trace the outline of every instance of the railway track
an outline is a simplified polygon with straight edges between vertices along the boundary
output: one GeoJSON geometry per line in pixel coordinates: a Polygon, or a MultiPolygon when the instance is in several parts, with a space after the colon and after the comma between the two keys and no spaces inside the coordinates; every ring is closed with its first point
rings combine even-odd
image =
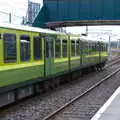
{"type": "MultiPolygon", "coordinates": [[[[76,83],[74,82],[72,85],[64,85],[65,87],[63,88],[61,86],[60,90],[59,91],[59,87],[57,92],[57,90],[47,93],[43,95],[39,95],[42,97],[36,97],[32,99],[34,100],[28,100],[15,106],[16,107],[9,108],[11,109],[6,112],[4,112],[3,117],[4,115],[6,119],[5,120],[9,119],[10,120],[28,120],[26,119],[33,120],[41,120],[50,119],[47,115],[50,114],[52,110],[52,114],[54,113],[53,111],[56,111],[62,107],[59,106],[63,106],[65,105],[69,102],[76,98],[76,97],[80,92],[83,97],[85,95],[82,95],[81,91],[85,91],[86,90],[82,88],[87,88],[88,84],[90,87],[90,84],[96,83],[96,80],[92,81],[82,80],[82,82],[78,86],[76,85],[74,86],[73,84],[77,84],[78,80],[76,83]],[[66,86],[70,87],[74,87],[72,89],[71,88],[67,88],[70,90],[66,90],[66,93],[65,93],[66,86]],[[75,94],[74,97],[71,97],[71,94],[75,94]],[[59,92],[61,89],[61,88],[63,89],[62,91],[60,94],[59,92]],[[69,96],[67,92],[71,92],[69,96]],[[78,91],[74,89],[78,89],[80,91],[78,91]],[[74,90],[75,90],[75,92],[71,91],[74,90]],[[46,116],[47,116],[48,117],[44,117],[46,116]],[[76,88],[74,88],[75,86],[76,88]],[[59,102],[58,100],[59,98],[59,102]],[[83,82],[85,83],[82,83],[83,82]]],[[[103,71],[104,73],[105,69],[108,69],[109,73],[111,73],[111,70],[114,69],[110,67],[113,65],[114,67],[117,66],[118,66],[119,62],[117,59],[116,62],[117,65],[115,65],[115,59],[111,64],[104,69],[103,71]]],[[[96,72],[102,74],[98,76],[106,76],[101,72],[96,72]]],[[[84,79],[88,79],[90,78],[88,74],[88,78],[86,78],[84,79]]],[[[91,73],[94,75],[97,73],[91,73]]],[[[53,117],[55,115],[51,116],[53,117]]],[[[86,94],[88,93],[83,93],[86,94]]],[[[58,111],[57,114],[59,113],[58,111]]],[[[115,69],[117,68],[113,68],[115,69]]],[[[107,72],[106,74],[108,74],[107,72]]],[[[85,76],[87,77],[87,75],[85,76]]],[[[94,77],[93,79],[95,79],[94,77]]],[[[69,106],[68,104],[67,106],[69,106]]]]}
{"type": "Polygon", "coordinates": [[[53,117],[51,117],[53,118],[48,120],[52,120],[91,120],[91,119],[101,107],[108,99],[120,85],[120,81],[119,80],[120,76],[120,72],[119,72],[113,77],[109,78],[109,80],[103,82],[103,84],[101,84],[90,92],[82,97],[83,98],[79,99],[61,111],[53,117]]]}
{"type": "MultiPolygon", "coordinates": [[[[105,81],[112,77],[117,73],[120,71],[120,66],[119,64],[119,68],[110,74],[106,76],[106,77],[102,79],[98,82],[93,85],[88,89],[81,94],[77,96],[62,106],[58,109],[47,116],[42,120],[50,120],[51,119],[62,111],[66,108],[68,107],[75,102],[80,99],[84,96],[90,92],[105,81]]],[[[106,68],[112,65],[113,64],[114,64],[119,61],[120,61],[120,60],[116,60],[116,61],[110,64],[105,67],[106,68]]]]}
{"type": "Polygon", "coordinates": [[[112,60],[107,64],[106,64],[104,68],[106,68],[110,66],[115,64],[120,61],[120,57],[118,57],[112,60]]]}

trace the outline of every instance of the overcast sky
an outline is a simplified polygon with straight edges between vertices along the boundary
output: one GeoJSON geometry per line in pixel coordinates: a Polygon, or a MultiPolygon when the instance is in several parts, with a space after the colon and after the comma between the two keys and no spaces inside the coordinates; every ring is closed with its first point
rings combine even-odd
{"type": "MultiPolygon", "coordinates": [[[[0,22],[8,23],[9,21],[9,14],[6,13],[10,13],[12,14],[12,23],[16,24],[20,24],[22,22],[23,18],[23,16],[26,16],[26,14],[28,7],[28,0],[0,0],[0,22]],[[18,16],[20,17],[15,17],[18,16]],[[3,13],[4,11],[5,13],[3,13]]],[[[31,1],[39,3],[42,5],[42,0],[29,0],[31,1]]]]}
{"type": "MultiPolygon", "coordinates": [[[[28,0],[0,0],[0,11],[4,12],[11,13],[18,16],[25,16],[26,14],[28,4],[28,0]]],[[[120,33],[120,26],[91,26],[93,27],[88,27],[88,30],[91,31],[96,31],[96,30],[100,31],[107,30],[111,30],[114,34],[118,34],[119,37],[119,34],[117,33],[120,33]]],[[[69,32],[71,32],[77,34],[85,33],[85,29],[87,28],[84,27],[69,27],[65,29],[69,32]]],[[[6,20],[6,16],[9,16],[7,15],[6,15],[0,12],[0,22],[2,21],[6,22],[4,21],[9,22],[7,21],[6,20]]],[[[42,3],[42,0],[30,0],[34,2],[42,3]]],[[[92,36],[95,40],[97,38],[93,36],[96,36],[97,36],[96,34],[92,34],[90,35],[92,39],[92,36]]],[[[108,35],[106,36],[102,36],[103,38],[105,37],[105,39],[108,39],[108,35]]],[[[115,39],[115,37],[114,35],[112,39],[115,39]]]]}
{"type": "MultiPolygon", "coordinates": [[[[101,39],[102,38],[104,40],[108,41],[109,35],[111,33],[112,33],[111,37],[111,41],[113,41],[119,39],[120,39],[120,26],[116,26],[115,25],[111,26],[89,26],[88,29],[89,36],[86,38],[91,39],[97,40],[95,39],[101,39]],[[106,35],[102,34],[100,33],[106,33],[106,35]]],[[[68,32],[71,32],[75,34],[86,33],[86,27],[84,26],[82,27],[70,27],[66,28],[68,32]]]]}
{"type": "MultiPolygon", "coordinates": [[[[14,14],[20,16],[25,16],[26,14],[27,7],[28,3],[28,0],[0,0],[0,11],[4,11],[5,12],[14,14]]],[[[42,3],[42,0],[30,0],[32,1],[40,3],[42,3]]]]}

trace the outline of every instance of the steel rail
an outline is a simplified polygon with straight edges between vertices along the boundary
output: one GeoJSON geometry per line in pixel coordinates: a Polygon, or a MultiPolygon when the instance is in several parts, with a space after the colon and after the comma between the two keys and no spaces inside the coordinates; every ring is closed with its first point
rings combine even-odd
{"type": "Polygon", "coordinates": [[[106,64],[104,68],[106,68],[110,66],[115,64],[116,63],[120,61],[120,57],[117,57],[117,58],[113,60],[109,63],[107,65],[106,64]]]}
{"type": "Polygon", "coordinates": [[[55,111],[44,118],[42,119],[44,120],[48,120],[55,116],[56,115],[61,111],[66,108],[74,102],[81,98],[82,97],[90,92],[95,88],[101,84],[105,81],[113,76],[120,71],[120,65],[119,68],[110,74],[106,76],[106,77],[102,79],[98,82],[92,86],[84,92],[71,100],[55,111]]]}

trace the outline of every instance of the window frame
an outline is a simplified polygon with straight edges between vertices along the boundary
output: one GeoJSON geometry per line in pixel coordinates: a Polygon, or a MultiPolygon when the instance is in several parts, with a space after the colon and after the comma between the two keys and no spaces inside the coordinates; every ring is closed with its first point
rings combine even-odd
{"type": "Polygon", "coordinates": [[[34,61],[38,60],[42,60],[42,38],[39,36],[33,36],[33,60],[36,60],[34,61]],[[40,58],[36,59],[35,58],[35,38],[38,38],[40,42],[40,46],[39,50],[40,54],[40,58]]]}
{"type": "Polygon", "coordinates": [[[62,56],[63,58],[68,57],[68,41],[65,39],[62,40],[62,56]],[[63,52],[63,45],[66,43],[66,56],[64,56],[64,54],[63,53],[65,53],[65,52],[63,52]]]}
{"type": "Polygon", "coordinates": [[[55,40],[55,58],[61,58],[61,39],[57,39],[55,40]],[[56,45],[58,45],[59,44],[59,52],[56,52],[56,45]],[[56,54],[59,53],[58,57],[56,54]],[[56,43],[58,43],[56,44],[56,43]],[[56,41],[57,41],[57,42],[56,41]]]}
{"type": "MultiPolygon", "coordinates": [[[[26,62],[31,60],[31,37],[28,35],[24,34],[20,34],[19,36],[20,44],[20,61],[22,62],[26,62]],[[22,42],[20,41],[22,40],[21,37],[25,37],[29,38],[29,59],[28,60],[26,59],[22,60],[22,56],[21,45],[22,42]]],[[[27,39],[27,41],[28,41],[28,40],[27,39]]]]}
{"type": "Polygon", "coordinates": [[[71,55],[73,58],[76,54],[76,43],[74,42],[76,42],[73,38],[71,41],[71,55]],[[73,46],[74,43],[74,51],[72,50],[73,46]],[[74,53],[74,54],[73,55],[73,53],[74,53]]]}
{"type": "Polygon", "coordinates": [[[4,51],[3,49],[4,53],[3,55],[4,59],[4,63],[16,63],[17,61],[17,37],[15,33],[4,33],[3,36],[3,47],[4,51]],[[15,41],[15,47],[14,45],[15,49],[15,60],[6,60],[5,55],[5,35],[11,35],[15,37],[14,43],[15,41]]]}
{"type": "Polygon", "coordinates": [[[76,56],[79,56],[80,54],[80,41],[78,40],[76,40],[76,56]],[[78,48],[78,52],[77,50],[78,48]],[[77,46],[78,46],[78,47],[77,48],[77,46]]]}

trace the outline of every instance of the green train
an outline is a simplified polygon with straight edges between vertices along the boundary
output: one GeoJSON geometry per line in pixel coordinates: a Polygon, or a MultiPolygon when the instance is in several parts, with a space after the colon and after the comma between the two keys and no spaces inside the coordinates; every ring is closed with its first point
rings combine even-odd
{"type": "MultiPolygon", "coordinates": [[[[71,71],[79,70],[79,71],[85,68],[92,67],[103,67],[107,58],[107,43],[98,41],[83,40],[77,35],[71,35],[54,31],[52,30],[37,28],[30,27],[26,26],[16,25],[4,24],[0,24],[0,102],[1,106],[11,103],[17,99],[20,99],[30,95],[31,93],[32,95],[36,86],[34,88],[33,86],[48,81],[49,77],[50,79],[65,74],[73,72],[71,71]]],[[[54,79],[52,79],[52,82],[54,82],[54,79]]]]}

